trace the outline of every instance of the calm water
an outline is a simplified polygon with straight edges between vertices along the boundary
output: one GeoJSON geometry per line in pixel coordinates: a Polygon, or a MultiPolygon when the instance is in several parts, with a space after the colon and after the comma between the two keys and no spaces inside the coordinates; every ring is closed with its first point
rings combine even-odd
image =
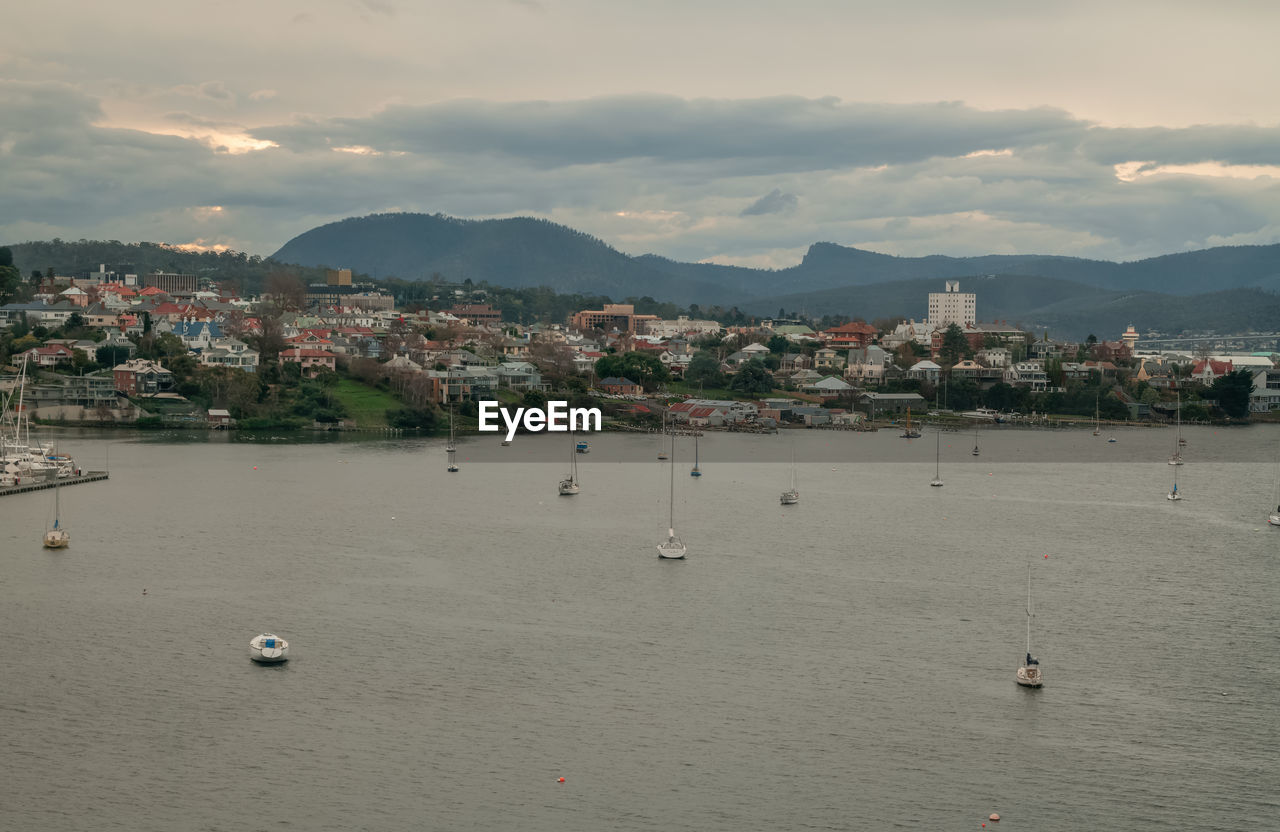
{"type": "MultiPolygon", "coordinates": [[[[1185,502],[1169,504],[1168,432],[1130,431],[1109,451],[1086,432],[987,432],[981,458],[969,457],[973,437],[949,434],[943,450],[944,489],[930,489],[936,447],[930,435],[908,444],[891,433],[704,437],[705,477],[691,480],[686,459],[677,461],[677,527],[691,549],[687,562],[658,562],[654,546],[665,536],[668,470],[661,462],[620,464],[657,446],[650,437],[597,436],[581,467],[582,495],[555,497],[564,463],[474,463],[481,446],[463,444],[461,473],[446,474],[440,440],[285,442],[85,434],[62,439],[86,469],[110,464],[111,480],[61,490],[71,549],[51,554],[38,545],[53,506],[51,491],[0,499],[0,828],[16,830],[636,830],[975,829],[993,811],[1007,830],[1280,829],[1280,662],[1280,530],[1264,524],[1276,490],[1278,429],[1229,430],[1188,429],[1188,464],[1177,473],[1185,502]],[[1048,686],[1031,692],[1012,683],[1024,642],[1026,564],[1032,564],[1036,602],[1033,646],[1048,686]],[[268,630],[290,639],[292,662],[259,668],[246,658],[249,638],[268,630]],[[801,505],[778,506],[791,466],[754,460],[769,441],[808,460],[798,468],[801,505]]],[[[520,437],[507,452],[531,456],[544,438],[520,437]]]]}

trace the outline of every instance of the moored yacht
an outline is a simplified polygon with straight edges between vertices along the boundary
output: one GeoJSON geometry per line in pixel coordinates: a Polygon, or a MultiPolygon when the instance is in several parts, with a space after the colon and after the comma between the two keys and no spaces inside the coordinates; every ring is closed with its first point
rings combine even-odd
{"type": "Polygon", "coordinates": [[[288,642],[272,633],[263,633],[250,641],[250,657],[253,661],[261,663],[280,663],[288,660],[288,642]]]}

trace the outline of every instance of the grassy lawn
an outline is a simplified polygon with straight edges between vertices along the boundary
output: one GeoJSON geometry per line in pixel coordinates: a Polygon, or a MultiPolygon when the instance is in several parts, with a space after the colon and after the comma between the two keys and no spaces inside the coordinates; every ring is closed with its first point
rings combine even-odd
{"type": "Polygon", "coordinates": [[[343,378],[333,389],[333,393],[346,407],[352,419],[362,428],[386,427],[387,423],[385,414],[386,410],[402,407],[401,402],[388,393],[369,387],[351,379],[343,378]]]}

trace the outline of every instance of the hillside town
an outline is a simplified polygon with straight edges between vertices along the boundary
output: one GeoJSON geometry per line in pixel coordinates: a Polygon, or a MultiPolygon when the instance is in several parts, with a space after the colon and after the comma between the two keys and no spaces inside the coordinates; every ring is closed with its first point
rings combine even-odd
{"type": "Polygon", "coordinates": [[[325,283],[278,280],[256,296],[240,297],[230,284],[191,274],[137,273],[128,266],[101,265],[74,275],[42,274],[30,300],[0,305],[0,383],[11,389],[20,365],[28,369],[24,408],[33,420],[78,424],[176,425],[194,427],[437,428],[442,408],[465,412],[481,399],[544,401],[548,396],[585,397],[608,404],[613,423],[648,423],[665,409],[673,421],[697,427],[864,426],[908,413],[951,412],[986,418],[1057,414],[1130,421],[1199,420],[1254,417],[1280,410],[1280,373],[1274,352],[1233,353],[1144,349],[1137,328],[1074,342],[1052,339],[1005,321],[980,321],[980,298],[949,279],[920,301],[922,317],[823,324],[797,315],[733,326],[680,314],[671,320],[636,312],[635,303],[611,303],[577,312],[565,320],[523,324],[506,321],[481,288],[449,287],[425,302],[397,309],[393,296],[373,285],[354,282],[350,269],[327,270],[325,283]],[[360,386],[381,396],[372,407],[353,413],[351,395],[360,386]]]}

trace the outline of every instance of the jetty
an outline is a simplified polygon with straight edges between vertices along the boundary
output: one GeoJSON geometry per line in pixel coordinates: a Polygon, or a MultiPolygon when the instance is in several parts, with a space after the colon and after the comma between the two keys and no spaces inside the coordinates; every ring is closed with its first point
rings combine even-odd
{"type": "Polygon", "coordinates": [[[23,482],[12,486],[0,486],[0,496],[54,488],[56,486],[65,486],[108,479],[110,474],[106,471],[88,471],[76,476],[27,483],[23,482]]]}

